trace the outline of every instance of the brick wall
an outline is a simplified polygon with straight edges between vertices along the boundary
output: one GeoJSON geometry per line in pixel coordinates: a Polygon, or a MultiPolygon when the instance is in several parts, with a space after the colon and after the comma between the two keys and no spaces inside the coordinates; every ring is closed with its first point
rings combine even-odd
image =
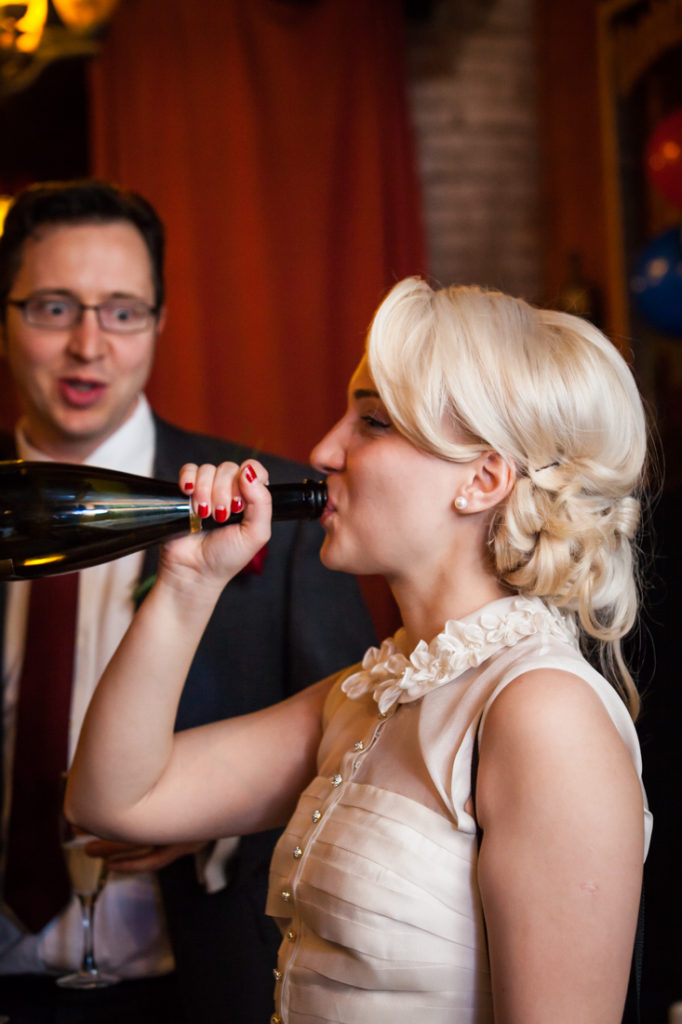
{"type": "Polygon", "coordinates": [[[409,86],[411,108],[421,174],[431,275],[439,283],[477,283],[502,289],[536,302],[541,300],[538,158],[537,153],[536,70],[532,0],[436,0],[427,19],[408,24],[409,86]]]}

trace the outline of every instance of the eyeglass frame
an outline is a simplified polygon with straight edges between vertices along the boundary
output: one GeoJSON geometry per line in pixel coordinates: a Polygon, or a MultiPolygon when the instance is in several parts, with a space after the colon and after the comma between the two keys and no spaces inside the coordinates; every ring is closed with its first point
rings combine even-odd
{"type": "MultiPolygon", "coordinates": [[[[85,304],[71,292],[63,292],[46,290],[33,293],[21,300],[6,298],[6,305],[10,305],[20,309],[23,320],[29,326],[35,327],[41,330],[58,331],[68,330],[79,325],[82,321],[84,312],[89,309],[95,312],[99,328],[105,332],[120,334],[139,334],[151,327],[149,320],[142,326],[131,329],[124,329],[107,327],[101,323],[101,309],[109,303],[116,301],[116,297],[111,297],[103,302],[96,304],[85,304]],[[59,298],[72,302],[77,309],[77,316],[73,323],[65,326],[58,325],[38,324],[27,319],[26,308],[32,301],[41,296],[59,298]]],[[[143,300],[131,296],[130,300],[145,307],[148,316],[153,321],[157,321],[160,311],[158,304],[151,306],[143,300]]]]}

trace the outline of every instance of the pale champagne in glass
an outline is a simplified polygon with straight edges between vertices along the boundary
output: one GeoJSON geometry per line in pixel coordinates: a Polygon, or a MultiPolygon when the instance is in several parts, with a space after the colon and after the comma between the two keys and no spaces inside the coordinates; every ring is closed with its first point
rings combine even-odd
{"type": "Polygon", "coordinates": [[[74,892],[79,896],[97,895],[104,882],[104,858],[90,856],[85,851],[84,846],[93,839],[90,835],[80,835],[63,843],[62,847],[66,861],[67,868],[74,892]]]}
{"type": "Polygon", "coordinates": [[[84,847],[96,837],[86,834],[74,834],[68,827],[62,843],[62,848],[73,889],[79,900],[83,933],[83,953],[81,965],[78,971],[57,979],[57,984],[66,988],[91,989],[107,986],[117,981],[116,977],[100,971],[95,960],[94,949],[94,910],[97,897],[106,879],[105,863],[103,858],[89,855],[84,847]]]}

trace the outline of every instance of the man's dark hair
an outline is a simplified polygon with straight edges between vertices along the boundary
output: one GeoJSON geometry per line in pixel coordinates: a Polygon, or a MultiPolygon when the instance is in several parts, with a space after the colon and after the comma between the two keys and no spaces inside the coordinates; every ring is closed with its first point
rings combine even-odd
{"type": "Polygon", "coordinates": [[[60,226],[99,223],[129,222],[141,233],[150,257],[155,297],[155,309],[159,311],[164,301],[164,230],[162,222],[151,204],[137,193],[123,189],[111,183],[95,179],[37,183],[26,188],[15,197],[8,211],[0,239],[0,319],[4,321],[8,296],[21,265],[21,250],[26,239],[37,236],[40,228],[49,225],[60,226]]]}

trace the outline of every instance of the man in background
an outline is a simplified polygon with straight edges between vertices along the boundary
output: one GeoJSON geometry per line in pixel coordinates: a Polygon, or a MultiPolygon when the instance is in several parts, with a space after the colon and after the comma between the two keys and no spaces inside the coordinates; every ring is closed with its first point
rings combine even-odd
{"type": "MultiPolygon", "coordinates": [[[[23,412],[13,436],[0,436],[0,457],[89,464],[174,481],[183,462],[241,462],[254,453],[234,443],[189,433],[159,419],[143,395],[164,321],[163,226],[145,199],[104,182],[88,181],[32,186],[17,197],[10,209],[0,241],[0,348],[15,382],[23,412]]],[[[2,829],[5,882],[0,931],[0,1013],[9,1013],[12,1023],[124,1021],[128,1024],[249,1024],[270,1019],[278,934],[264,914],[267,874],[275,833],[221,840],[209,845],[138,849],[101,841],[88,848],[108,858],[109,877],[96,903],[95,953],[100,967],[124,979],[106,990],[72,993],[57,986],[54,978],[78,966],[81,953],[80,913],[74,897],[45,924],[30,930],[11,903],[11,834],[18,807],[11,805],[24,650],[40,645],[42,629],[27,636],[31,582],[0,583],[0,655],[3,686],[2,829]]],[[[353,579],[326,571],[317,558],[323,533],[317,523],[277,523],[267,550],[225,589],[189,673],[176,721],[178,730],[261,708],[360,658],[375,636],[353,579]]],[[[148,550],[79,572],[68,746],[69,761],[93,690],[154,574],[158,551],[148,550]]],[[[302,479],[307,468],[259,452],[273,482],[302,479]]],[[[44,849],[36,847],[31,863],[39,880],[44,849]]],[[[44,679],[46,701],[52,698],[49,668],[44,679]]]]}

